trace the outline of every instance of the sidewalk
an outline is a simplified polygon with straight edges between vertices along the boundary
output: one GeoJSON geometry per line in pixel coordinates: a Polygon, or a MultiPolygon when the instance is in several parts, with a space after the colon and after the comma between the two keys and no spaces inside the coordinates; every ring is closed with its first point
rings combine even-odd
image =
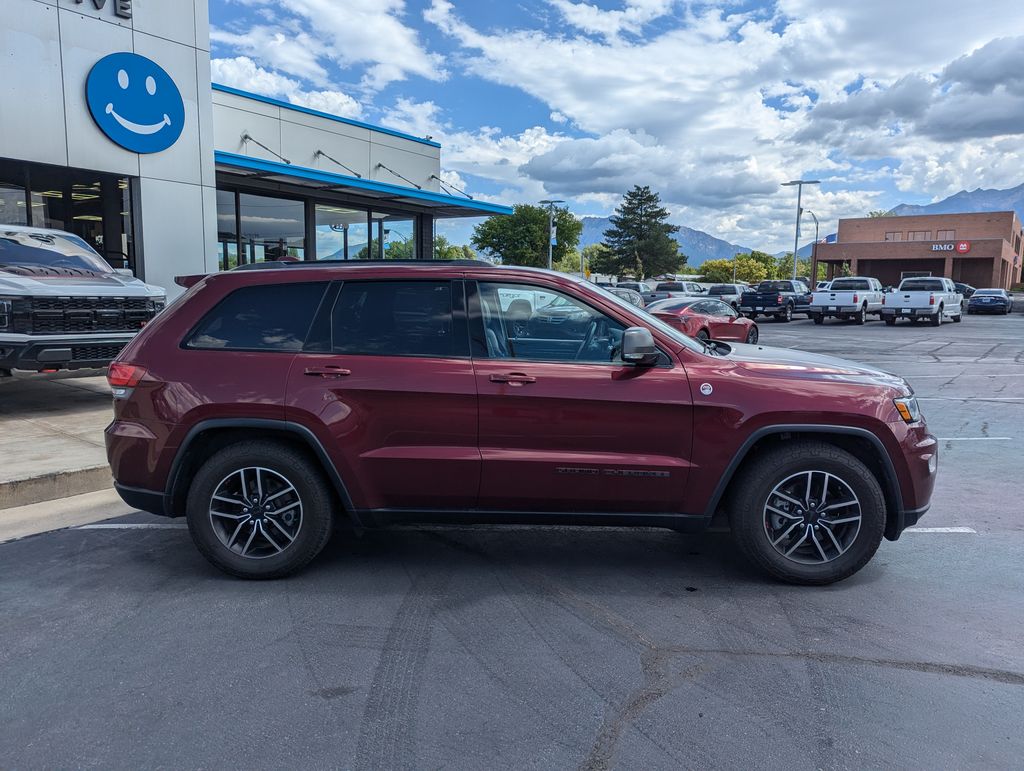
{"type": "Polygon", "coordinates": [[[105,378],[101,377],[61,378],[19,377],[9,380],[0,380],[0,510],[111,488],[111,478],[105,455],[103,430],[112,418],[111,397],[105,378]]]}

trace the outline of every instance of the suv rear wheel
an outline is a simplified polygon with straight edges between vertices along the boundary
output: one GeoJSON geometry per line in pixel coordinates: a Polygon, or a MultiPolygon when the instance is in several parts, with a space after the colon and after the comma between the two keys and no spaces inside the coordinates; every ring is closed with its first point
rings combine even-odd
{"type": "Polygon", "coordinates": [[[827,443],[812,441],[794,441],[764,454],[746,468],[729,503],[730,518],[733,536],[741,552],[758,566],[780,579],[795,584],[820,585],[842,580],[860,570],[873,556],[883,537],[886,514],[885,501],[880,485],[870,470],[850,453],[827,443]]]}
{"type": "Polygon", "coordinates": [[[193,478],[188,494],[186,508],[189,531],[198,549],[210,562],[227,573],[244,578],[262,579],[283,577],[304,567],[320,552],[329,539],[332,527],[331,494],[319,468],[302,453],[285,444],[271,441],[244,441],[222,449],[205,462],[193,478]]]}

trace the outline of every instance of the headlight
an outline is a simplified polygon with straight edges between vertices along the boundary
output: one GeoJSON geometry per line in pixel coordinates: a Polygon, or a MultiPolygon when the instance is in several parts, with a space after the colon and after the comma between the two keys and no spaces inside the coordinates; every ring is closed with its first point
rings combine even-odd
{"type": "Polygon", "coordinates": [[[11,323],[12,301],[5,299],[0,299],[0,329],[7,329],[11,323]]]}
{"type": "Polygon", "coordinates": [[[893,400],[895,407],[904,421],[909,424],[920,421],[922,417],[919,405],[917,399],[911,395],[907,397],[897,398],[893,400]]]}
{"type": "Polygon", "coordinates": [[[166,304],[166,296],[161,296],[157,297],[151,299],[152,305],[152,309],[157,313],[161,311],[165,308],[166,304]]]}

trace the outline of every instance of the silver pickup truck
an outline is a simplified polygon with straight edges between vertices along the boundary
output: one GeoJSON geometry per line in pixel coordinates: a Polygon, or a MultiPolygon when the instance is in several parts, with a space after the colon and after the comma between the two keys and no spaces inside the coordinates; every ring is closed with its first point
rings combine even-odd
{"type": "Polygon", "coordinates": [[[0,377],[9,376],[14,369],[40,372],[67,369],[99,368],[107,366],[138,331],[165,306],[165,291],[133,277],[117,272],[81,238],[67,232],[23,226],[0,225],[0,377]]]}
{"type": "Polygon", "coordinates": [[[944,321],[948,319],[958,323],[962,320],[964,309],[963,297],[956,289],[953,281],[947,278],[916,277],[904,279],[896,290],[885,295],[882,317],[887,325],[893,326],[899,318],[906,318],[913,321],[926,320],[933,326],[939,326],[944,321]]]}

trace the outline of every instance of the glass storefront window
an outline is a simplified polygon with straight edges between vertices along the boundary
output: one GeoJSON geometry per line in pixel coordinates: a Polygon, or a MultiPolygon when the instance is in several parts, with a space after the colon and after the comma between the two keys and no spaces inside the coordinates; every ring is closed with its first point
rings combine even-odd
{"type": "Polygon", "coordinates": [[[355,210],[327,204],[316,204],[316,259],[346,260],[358,259],[357,255],[366,252],[368,236],[368,212],[364,210],[355,210]]]}
{"type": "Polygon", "coordinates": [[[305,206],[303,201],[243,193],[239,197],[239,209],[244,262],[249,263],[283,259],[303,260],[305,255],[305,206]]]}
{"type": "Polygon", "coordinates": [[[417,259],[415,236],[415,221],[413,217],[386,214],[374,212],[372,216],[372,239],[370,251],[370,259],[417,259]]]}
{"type": "Polygon", "coordinates": [[[236,196],[235,191],[217,190],[217,221],[219,256],[219,264],[220,270],[230,270],[238,265],[238,242],[236,196]]]}
{"type": "Polygon", "coordinates": [[[27,215],[25,191],[23,187],[0,181],[0,224],[27,225],[27,215]]]}

